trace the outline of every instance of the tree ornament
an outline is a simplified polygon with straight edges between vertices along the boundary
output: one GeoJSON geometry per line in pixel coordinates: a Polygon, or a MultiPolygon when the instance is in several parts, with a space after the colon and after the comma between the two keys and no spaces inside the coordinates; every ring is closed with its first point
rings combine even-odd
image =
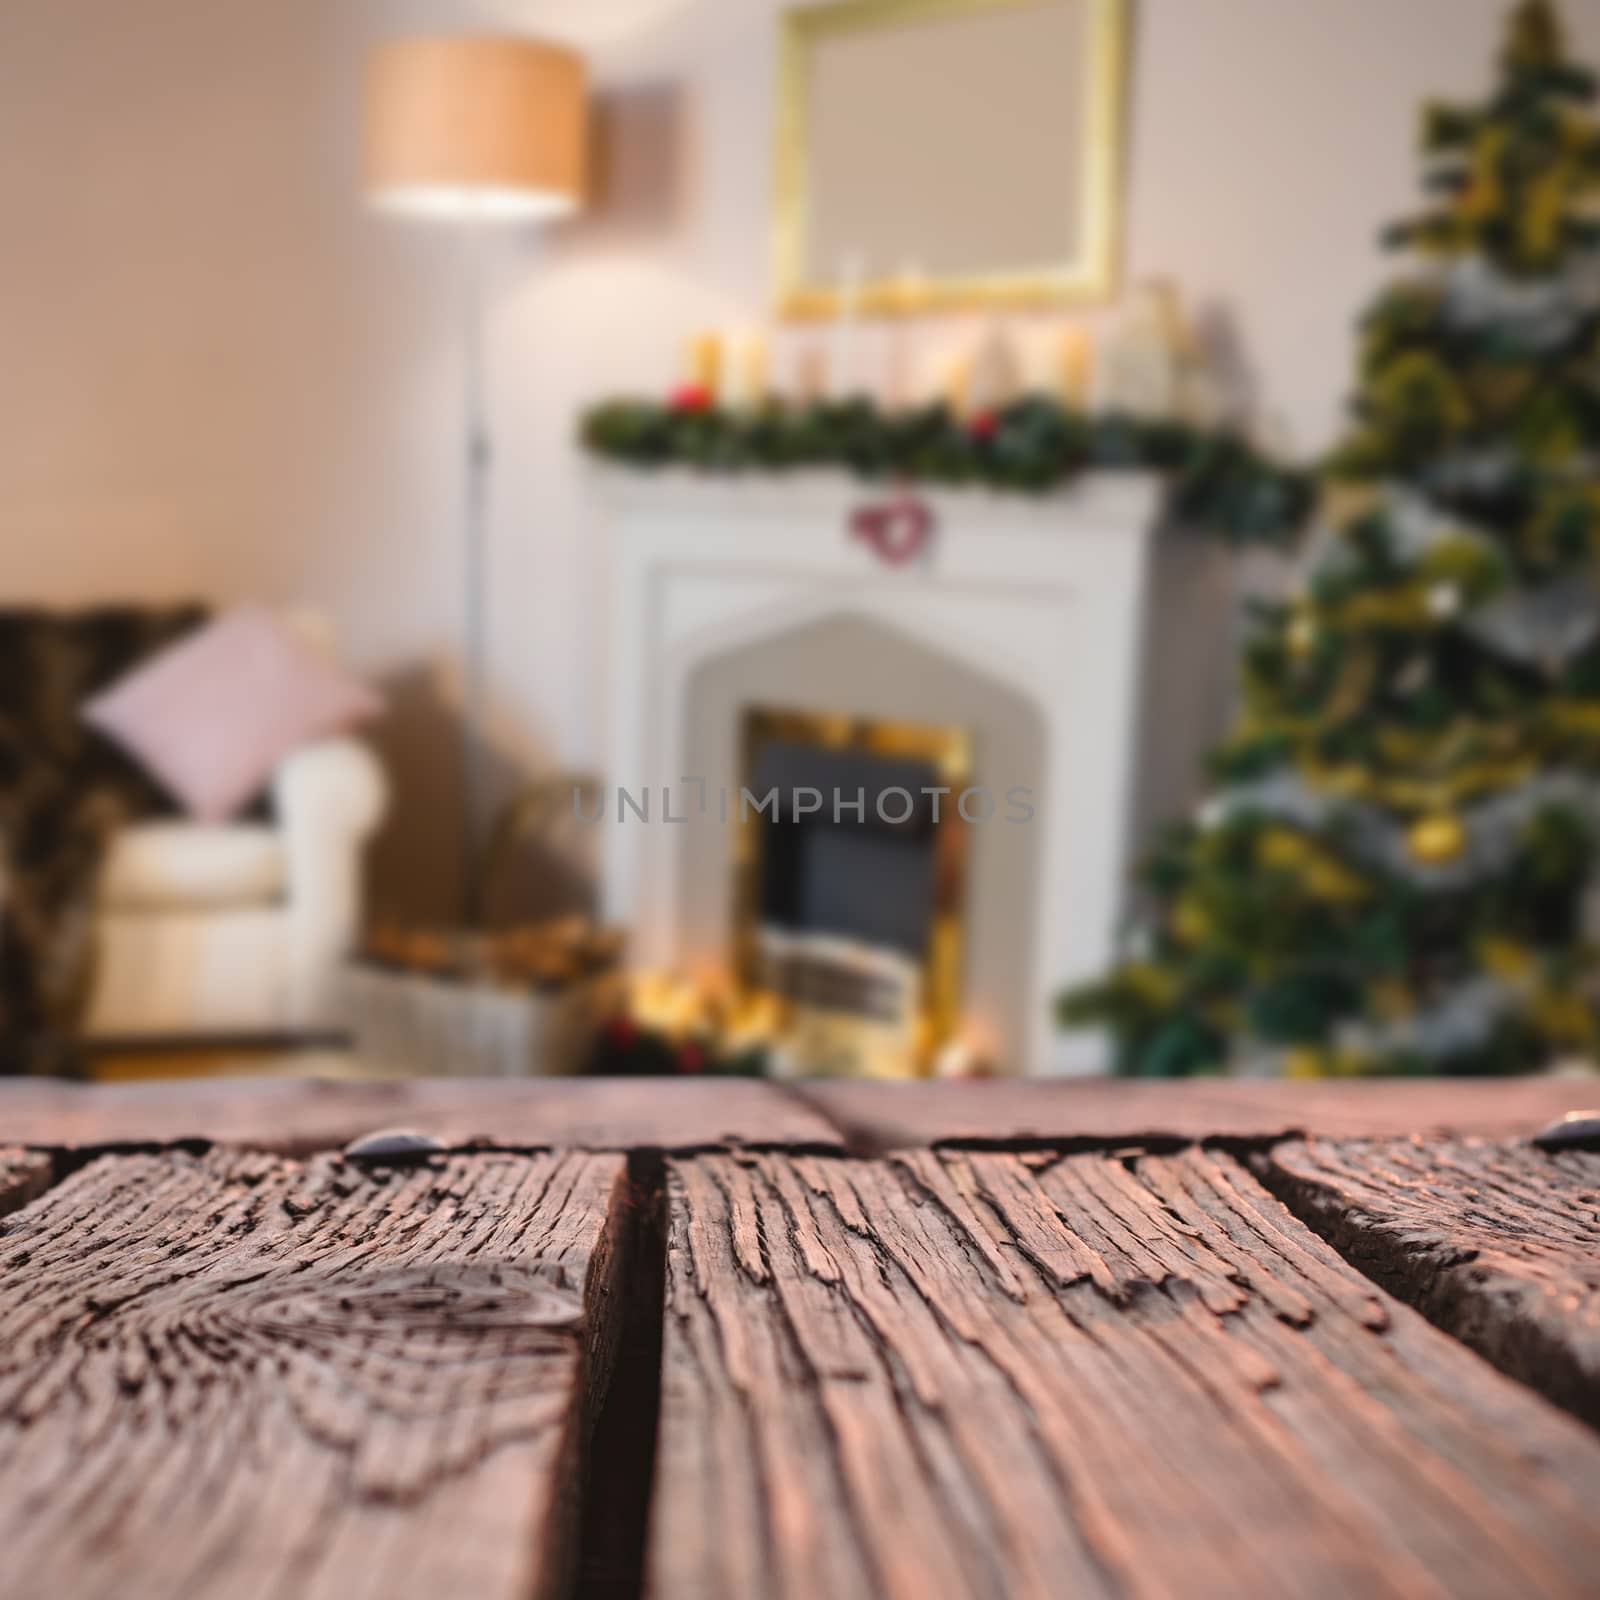
{"type": "Polygon", "coordinates": [[[1544,667],[1563,665],[1590,645],[1600,631],[1600,593],[1591,572],[1585,571],[1534,587],[1512,590],[1475,609],[1466,625],[1470,633],[1488,647],[1511,659],[1544,667]]]}
{"type": "Polygon", "coordinates": [[[1449,865],[1461,856],[1467,845],[1467,831],[1459,816],[1453,813],[1439,813],[1419,819],[1407,832],[1407,846],[1413,858],[1426,866],[1449,865]]]}
{"type": "Polygon", "coordinates": [[[1298,658],[1308,657],[1316,645],[1318,629],[1315,619],[1308,613],[1302,612],[1291,619],[1286,632],[1286,642],[1292,654],[1298,658]]]}
{"type": "Polygon", "coordinates": [[[1281,1065],[1283,1076],[1292,1079],[1314,1079],[1327,1075],[1328,1057],[1325,1051],[1307,1046],[1291,1048],[1283,1053],[1281,1065]]]}
{"type": "Polygon", "coordinates": [[[1412,656],[1397,673],[1394,680],[1394,687],[1400,695],[1410,697],[1419,694],[1429,686],[1433,676],[1432,658],[1425,654],[1419,653],[1412,656]]]}
{"type": "Polygon", "coordinates": [[[1454,617],[1461,609],[1462,598],[1460,590],[1452,583],[1437,583],[1428,587],[1425,597],[1425,604],[1428,614],[1436,620],[1443,621],[1454,617]]]}
{"type": "Polygon", "coordinates": [[[1190,943],[1204,943],[1215,933],[1213,920],[1203,905],[1191,898],[1184,898],[1174,908],[1172,918],[1172,931],[1176,937],[1190,943]]]}

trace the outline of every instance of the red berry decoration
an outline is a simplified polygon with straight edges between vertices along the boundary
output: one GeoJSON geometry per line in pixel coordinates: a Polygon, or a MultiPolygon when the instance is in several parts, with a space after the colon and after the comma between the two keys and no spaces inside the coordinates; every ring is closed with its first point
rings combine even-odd
{"type": "Polygon", "coordinates": [[[678,1053],[678,1069],[687,1074],[697,1074],[704,1070],[708,1060],[704,1050],[696,1044],[690,1043],[682,1046],[678,1053]]]}
{"type": "Polygon", "coordinates": [[[701,384],[687,384],[677,388],[672,392],[669,402],[670,409],[677,414],[698,414],[711,410],[714,396],[708,386],[701,384]]]}
{"type": "Polygon", "coordinates": [[[968,422],[968,431],[971,437],[980,441],[986,441],[993,438],[999,429],[1000,419],[998,413],[993,410],[984,410],[974,415],[968,422]]]}

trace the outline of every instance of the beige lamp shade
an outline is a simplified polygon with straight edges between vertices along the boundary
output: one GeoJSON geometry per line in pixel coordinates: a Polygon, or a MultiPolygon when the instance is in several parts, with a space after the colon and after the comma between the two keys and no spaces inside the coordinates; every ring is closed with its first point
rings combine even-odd
{"type": "Polygon", "coordinates": [[[381,46],[370,62],[366,100],[366,188],[373,205],[392,212],[446,220],[517,222],[566,215],[578,209],[583,193],[586,152],[585,70],[581,58],[564,48],[522,37],[487,34],[409,37],[381,46]]]}

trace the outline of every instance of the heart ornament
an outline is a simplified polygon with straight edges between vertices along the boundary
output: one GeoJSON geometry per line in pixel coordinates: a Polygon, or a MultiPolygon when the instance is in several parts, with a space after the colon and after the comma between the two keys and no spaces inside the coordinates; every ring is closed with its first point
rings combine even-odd
{"type": "Polygon", "coordinates": [[[932,535],[934,527],[933,513],[926,501],[911,493],[901,492],[887,498],[862,505],[852,515],[850,524],[852,537],[869,544],[882,561],[891,566],[906,565],[923,551],[932,535]]]}

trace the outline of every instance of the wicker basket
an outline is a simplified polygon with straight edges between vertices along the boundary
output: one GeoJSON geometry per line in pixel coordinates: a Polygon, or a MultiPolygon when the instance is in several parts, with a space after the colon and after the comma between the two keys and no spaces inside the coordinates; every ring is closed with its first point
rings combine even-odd
{"type": "Polygon", "coordinates": [[[524,1077],[571,1074],[585,1067],[599,1029],[619,1001],[623,980],[614,970],[543,990],[394,970],[355,961],[341,975],[341,1009],[363,1063],[389,1071],[419,1075],[524,1077]]]}

